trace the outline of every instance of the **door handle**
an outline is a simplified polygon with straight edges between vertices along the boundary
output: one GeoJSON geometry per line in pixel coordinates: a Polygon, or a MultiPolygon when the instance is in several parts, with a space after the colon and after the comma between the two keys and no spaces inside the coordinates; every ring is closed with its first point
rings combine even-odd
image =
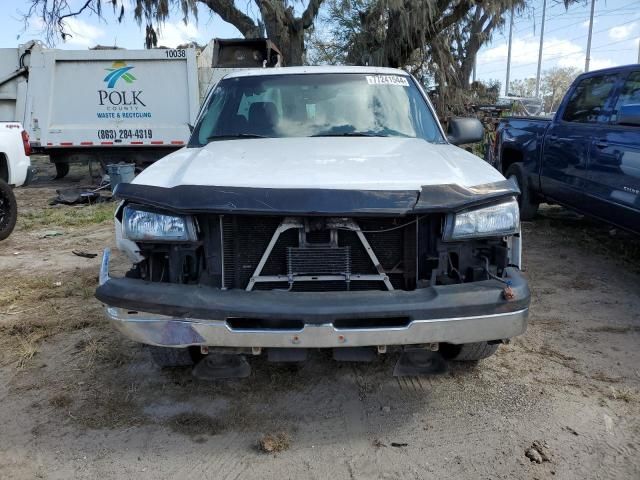
{"type": "Polygon", "coordinates": [[[609,144],[606,141],[602,140],[598,140],[594,142],[594,146],[597,148],[604,149],[602,148],[607,148],[609,144]]]}
{"type": "Polygon", "coordinates": [[[549,140],[556,141],[558,138],[558,136],[556,135],[549,135],[548,138],[549,140]]]}

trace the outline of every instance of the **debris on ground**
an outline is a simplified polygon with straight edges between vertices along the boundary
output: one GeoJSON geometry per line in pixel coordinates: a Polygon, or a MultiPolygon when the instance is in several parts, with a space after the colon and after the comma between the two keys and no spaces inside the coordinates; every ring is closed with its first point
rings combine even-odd
{"type": "Polygon", "coordinates": [[[565,429],[566,430],[570,433],[576,436],[580,435],[579,434],[576,430],[568,426],[566,426],[565,429]]]}
{"type": "Polygon", "coordinates": [[[534,462],[539,464],[543,461],[541,456],[539,452],[533,448],[526,449],[525,456],[530,459],[531,462],[534,462]]]}
{"type": "Polygon", "coordinates": [[[72,253],[77,256],[91,259],[97,257],[97,255],[96,253],[92,253],[76,250],[72,250],[72,253]]]}
{"type": "Polygon", "coordinates": [[[385,445],[380,439],[376,438],[377,439],[374,439],[372,443],[374,447],[378,448],[382,447],[386,447],[386,443],[385,445]]]}
{"type": "Polygon", "coordinates": [[[530,459],[531,462],[534,462],[539,464],[545,462],[551,462],[551,457],[547,443],[535,440],[531,447],[525,451],[525,456],[530,459]]]}
{"type": "Polygon", "coordinates": [[[406,443],[392,442],[391,445],[392,447],[401,448],[399,447],[404,447],[408,446],[408,443],[406,443]]]}
{"type": "Polygon", "coordinates": [[[63,235],[63,232],[54,230],[50,230],[42,233],[42,234],[38,237],[42,239],[47,238],[61,236],[63,235]]]}
{"type": "Polygon", "coordinates": [[[261,451],[267,453],[275,453],[284,451],[289,449],[290,445],[290,439],[289,435],[285,432],[279,432],[275,434],[267,434],[262,437],[258,442],[258,446],[261,451]]]}
{"type": "Polygon", "coordinates": [[[57,196],[50,200],[49,205],[55,205],[59,204],[66,205],[70,205],[91,204],[107,202],[111,200],[111,196],[101,194],[98,190],[94,189],[70,188],[71,189],[57,190],[56,191],[57,196]]]}

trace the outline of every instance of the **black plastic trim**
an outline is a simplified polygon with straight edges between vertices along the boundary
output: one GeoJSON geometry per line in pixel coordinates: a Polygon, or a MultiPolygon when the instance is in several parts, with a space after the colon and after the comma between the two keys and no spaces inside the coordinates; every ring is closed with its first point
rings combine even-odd
{"type": "Polygon", "coordinates": [[[190,185],[182,185],[170,188],[138,184],[118,184],[114,194],[121,199],[185,214],[206,213],[260,214],[269,215],[395,215],[393,216],[434,212],[450,212],[519,194],[517,187],[512,181],[503,181],[471,187],[464,187],[457,185],[445,185],[423,186],[421,191],[405,190],[356,190],[296,188],[281,189],[190,185]]]}
{"type": "Polygon", "coordinates": [[[267,320],[297,320],[309,324],[323,324],[346,319],[362,319],[406,317],[413,320],[456,318],[516,312],[529,307],[530,293],[526,280],[516,268],[508,267],[505,271],[513,293],[513,300],[506,300],[503,294],[504,284],[496,280],[491,280],[405,291],[321,292],[305,292],[222,290],[211,287],[151,282],[128,278],[110,279],[97,288],[96,297],[102,302],[110,306],[180,318],[219,320],[231,317],[253,318],[267,320]]]}

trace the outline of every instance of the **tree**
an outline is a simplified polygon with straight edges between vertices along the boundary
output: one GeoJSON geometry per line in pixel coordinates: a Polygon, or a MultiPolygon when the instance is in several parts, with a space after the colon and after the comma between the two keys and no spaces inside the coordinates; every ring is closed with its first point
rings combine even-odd
{"type": "Polygon", "coordinates": [[[461,105],[471,100],[470,79],[475,59],[479,50],[504,23],[505,13],[514,8],[519,11],[525,7],[525,0],[491,0],[475,1],[453,0],[327,0],[327,14],[326,22],[328,33],[312,42],[313,50],[322,53],[310,58],[331,63],[363,64],[405,68],[425,83],[435,84],[438,109],[444,116],[446,108],[454,104],[461,105]]]}
{"type": "MultiPolygon", "coordinates": [[[[404,66],[415,56],[417,50],[436,50],[435,44],[446,44],[448,48],[454,43],[453,49],[460,58],[474,52],[488,39],[491,32],[495,27],[503,23],[502,16],[507,9],[524,5],[524,0],[486,0],[482,2],[454,0],[330,0],[329,5],[330,18],[334,21],[331,29],[333,36],[342,43],[348,60],[354,63],[366,63],[397,68],[404,66]]],[[[471,68],[464,65],[465,69],[471,74],[471,68]]]]}
{"type": "Polygon", "coordinates": [[[524,79],[519,79],[511,81],[509,89],[509,95],[520,97],[533,97],[535,93],[536,78],[526,78],[524,79]]]}
{"type": "Polygon", "coordinates": [[[288,0],[254,0],[258,10],[258,18],[253,18],[239,6],[248,8],[248,4],[238,0],[238,4],[233,0],[84,0],[77,9],[72,7],[73,0],[28,0],[30,6],[24,16],[26,22],[33,17],[38,17],[44,25],[48,42],[52,43],[59,36],[63,39],[71,35],[65,22],[69,18],[90,13],[103,17],[103,5],[110,5],[118,21],[122,21],[130,8],[135,19],[140,24],[145,23],[145,42],[148,48],[157,45],[157,31],[169,16],[172,7],[180,7],[185,23],[197,19],[197,4],[205,5],[225,21],[236,27],[245,38],[260,38],[266,36],[276,44],[284,55],[285,63],[289,65],[301,65],[303,60],[305,31],[312,27],[324,0],[308,0],[300,15],[296,16],[293,4],[288,0]]]}
{"type": "Polygon", "coordinates": [[[555,111],[573,81],[582,71],[573,67],[555,67],[544,71],[541,84],[541,88],[544,104],[544,111],[548,113],[555,111]]]}

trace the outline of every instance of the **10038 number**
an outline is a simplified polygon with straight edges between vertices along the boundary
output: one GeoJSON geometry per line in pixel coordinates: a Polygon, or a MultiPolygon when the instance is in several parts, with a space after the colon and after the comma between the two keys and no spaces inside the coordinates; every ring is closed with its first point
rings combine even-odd
{"type": "Polygon", "coordinates": [[[180,49],[178,50],[167,50],[165,51],[167,59],[168,58],[185,58],[186,56],[186,50],[180,49]]]}
{"type": "Polygon", "coordinates": [[[134,139],[139,140],[152,139],[153,137],[152,129],[121,129],[117,130],[113,129],[102,129],[97,131],[97,135],[100,140],[127,140],[134,139]]]}

